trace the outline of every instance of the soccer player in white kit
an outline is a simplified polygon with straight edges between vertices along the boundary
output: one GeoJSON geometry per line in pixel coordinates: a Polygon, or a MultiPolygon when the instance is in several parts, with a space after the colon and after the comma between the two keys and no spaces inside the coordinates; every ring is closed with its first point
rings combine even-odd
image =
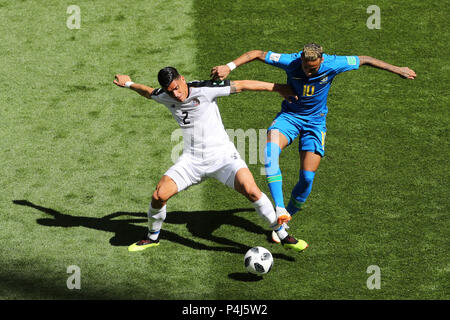
{"type": "Polygon", "coordinates": [[[278,222],[277,216],[270,200],[257,186],[252,175],[245,162],[240,156],[234,145],[229,139],[222,122],[217,103],[217,98],[248,90],[253,91],[266,91],[277,92],[284,97],[294,96],[292,89],[289,85],[282,85],[265,82],[248,80],[215,82],[211,81],[200,81],[186,82],[185,78],[173,67],[167,67],[160,70],[158,74],[158,80],[161,88],[156,89],[145,85],[132,82],[130,77],[126,75],[116,75],[114,82],[117,86],[130,88],[146,98],[151,99],[166,106],[170,111],[182,130],[184,143],[183,153],[176,162],[166,172],[158,183],[152,197],[148,214],[148,233],[145,238],[129,246],[128,251],[139,251],[159,245],[159,235],[166,216],[166,204],[169,198],[192,185],[199,183],[209,177],[213,177],[229,187],[234,189],[249,199],[257,212],[278,235],[284,248],[300,252],[308,247],[307,243],[288,234],[282,223],[278,222]]]}

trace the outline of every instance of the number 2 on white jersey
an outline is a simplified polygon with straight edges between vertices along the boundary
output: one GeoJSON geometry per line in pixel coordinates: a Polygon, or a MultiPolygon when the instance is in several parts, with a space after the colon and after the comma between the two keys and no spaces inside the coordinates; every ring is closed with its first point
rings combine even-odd
{"type": "Polygon", "coordinates": [[[183,124],[190,124],[190,120],[188,118],[188,113],[187,111],[183,111],[182,113],[184,116],[183,120],[183,124]]]}

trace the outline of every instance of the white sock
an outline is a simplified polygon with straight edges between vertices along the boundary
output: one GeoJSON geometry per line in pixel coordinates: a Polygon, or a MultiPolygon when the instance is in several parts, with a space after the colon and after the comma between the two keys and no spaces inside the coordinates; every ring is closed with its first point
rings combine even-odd
{"type": "Polygon", "coordinates": [[[288,235],[288,234],[285,228],[283,227],[285,226],[280,226],[278,230],[275,230],[280,240],[281,240],[285,239],[288,235]]]}
{"type": "Polygon", "coordinates": [[[166,205],[159,209],[152,208],[151,203],[150,206],[148,213],[148,226],[149,230],[148,235],[151,240],[157,240],[158,237],[164,220],[165,220],[166,216],[166,205]]]}
{"type": "Polygon", "coordinates": [[[254,202],[253,201],[253,205],[258,214],[269,224],[270,228],[274,230],[279,228],[279,225],[277,223],[277,217],[275,211],[271,202],[267,196],[263,193],[260,199],[254,202]]]}

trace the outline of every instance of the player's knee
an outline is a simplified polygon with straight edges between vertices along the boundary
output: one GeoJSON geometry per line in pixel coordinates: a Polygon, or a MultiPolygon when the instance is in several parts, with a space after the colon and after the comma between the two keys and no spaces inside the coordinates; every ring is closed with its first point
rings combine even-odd
{"type": "Polygon", "coordinates": [[[256,201],[261,197],[261,193],[260,189],[255,185],[257,184],[253,184],[249,185],[245,185],[244,188],[244,194],[251,202],[255,202],[256,201]]]}
{"type": "Polygon", "coordinates": [[[160,189],[156,189],[153,194],[152,197],[152,206],[157,207],[162,207],[167,201],[169,197],[160,189]]]}

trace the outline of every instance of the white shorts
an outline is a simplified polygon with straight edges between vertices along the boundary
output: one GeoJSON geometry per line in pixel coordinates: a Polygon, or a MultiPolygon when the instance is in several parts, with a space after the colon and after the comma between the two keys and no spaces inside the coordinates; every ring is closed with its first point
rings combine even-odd
{"type": "Polygon", "coordinates": [[[209,177],[215,178],[229,187],[234,189],[234,183],[236,172],[242,168],[247,168],[247,164],[245,162],[240,156],[236,149],[235,149],[230,152],[227,152],[216,157],[207,159],[201,159],[194,157],[189,154],[182,154],[174,165],[168,169],[164,175],[166,175],[173,179],[177,186],[179,192],[187,188],[192,185],[197,184],[209,177]]]}

